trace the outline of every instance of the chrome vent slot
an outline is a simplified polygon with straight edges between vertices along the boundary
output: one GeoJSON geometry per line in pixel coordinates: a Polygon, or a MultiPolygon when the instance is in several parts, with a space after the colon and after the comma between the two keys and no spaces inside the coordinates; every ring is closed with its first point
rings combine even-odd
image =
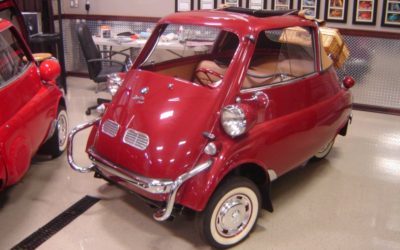
{"type": "Polygon", "coordinates": [[[149,143],[149,136],[141,132],[131,129],[127,129],[123,138],[123,142],[135,148],[140,150],[144,150],[148,147],[149,143]]]}
{"type": "Polygon", "coordinates": [[[103,123],[102,130],[103,133],[108,135],[113,138],[117,135],[120,125],[117,123],[111,120],[108,120],[103,123]]]}

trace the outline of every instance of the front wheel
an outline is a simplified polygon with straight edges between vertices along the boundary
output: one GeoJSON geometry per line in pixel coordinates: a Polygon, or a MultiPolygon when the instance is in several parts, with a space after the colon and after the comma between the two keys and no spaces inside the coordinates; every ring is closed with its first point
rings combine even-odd
{"type": "Polygon", "coordinates": [[[55,158],[61,155],[65,150],[67,145],[68,127],[68,116],[65,107],[64,107],[60,105],[58,109],[58,113],[57,117],[56,126],[55,130],[52,136],[42,147],[40,152],[47,154],[48,154],[53,158],[55,158]]]}
{"type": "Polygon", "coordinates": [[[242,177],[234,177],[226,180],[216,191],[209,202],[204,211],[198,214],[196,220],[197,227],[202,238],[211,245],[217,248],[228,248],[244,240],[250,233],[256,223],[261,206],[261,197],[259,189],[253,182],[246,178],[242,177]]]}

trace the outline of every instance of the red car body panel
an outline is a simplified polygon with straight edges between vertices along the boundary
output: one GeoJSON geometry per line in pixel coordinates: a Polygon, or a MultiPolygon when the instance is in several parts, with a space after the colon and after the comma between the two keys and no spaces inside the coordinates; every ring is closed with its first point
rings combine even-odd
{"type": "MultiPolygon", "coordinates": [[[[88,154],[92,150],[106,159],[134,173],[151,178],[173,180],[198,164],[212,158],[214,163],[208,170],[187,181],[179,190],[176,197],[176,203],[197,211],[202,211],[221,180],[234,169],[244,164],[253,164],[263,168],[268,177],[267,171],[272,170],[279,176],[304,163],[336,136],[341,129],[346,126],[351,114],[351,93],[340,85],[333,67],[324,70],[320,69],[320,54],[316,51],[315,72],[290,83],[279,86],[265,88],[255,91],[240,90],[256,44],[245,37],[258,37],[260,31],[284,27],[301,26],[308,26],[317,34],[317,27],[314,22],[295,16],[258,18],[242,14],[219,11],[199,11],[186,13],[176,13],[161,20],[130,71],[126,76],[123,84],[102,118],[99,125],[93,127],[87,144],[88,154]],[[160,29],[165,25],[170,23],[201,25],[218,27],[236,34],[240,42],[238,47],[219,87],[212,89],[183,80],[139,69],[140,63],[145,60],[157,38],[160,29]],[[254,112],[256,119],[254,126],[245,134],[233,139],[225,133],[220,123],[221,110],[228,105],[237,103],[238,98],[254,112]],[[121,142],[124,131],[129,128],[146,133],[151,140],[147,150],[141,151],[133,148],[121,142]],[[215,143],[220,146],[218,154],[213,157],[202,152],[209,140],[201,134],[208,131],[216,135],[215,143]],[[112,138],[102,133],[100,128],[108,120],[115,121],[121,128],[116,136],[112,138]],[[135,97],[145,86],[150,89],[143,103],[138,103],[135,97]],[[259,99],[255,100],[255,92],[259,99]]],[[[130,189],[153,200],[166,200],[166,195],[154,195],[128,185],[130,189]]],[[[314,47],[319,48],[319,38],[314,35],[314,47]]],[[[108,178],[113,179],[112,173],[103,172],[108,178]]]]}
{"type": "Polygon", "coordinates": [[[31,53],[24,40],[20,38],[18,31],[13,27],[11,23],[5,20],[0,20],[0,32],[10,30],[18,41],[24,52],[29,62],[25,70],[16,77],[10,79],[11,83],[5,86],[0,88],[0,161],[0,178],[2,182],[0,189],[13,184],[20,180],[27,170],[30,164],[31,159],[41,145],[45,142],[53,122],[56,118],[58,105],[62,97],[62,93],[58,88],[54,82],[45,84],[41,80],[36,63],[33,61],[31,53]]]}

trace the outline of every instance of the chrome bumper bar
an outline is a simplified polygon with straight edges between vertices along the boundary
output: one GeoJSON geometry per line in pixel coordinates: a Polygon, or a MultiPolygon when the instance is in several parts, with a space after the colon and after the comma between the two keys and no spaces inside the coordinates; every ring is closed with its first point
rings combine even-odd
{"type": "Polygon", "coordinates": [[[154,194],[167,194],[168,196],[165,207],[158,210],[154,213],[153,218],[158,221],[165,221],[170,217],[174,206],[177,192],[181,185],[191,178],[206,170],[211,166],[213,162],[211,159],[196,166],[191,170],[179,176],[176,180],[158,179],[153,179],[133,173],[110,162],[98,155],[92,150],[89,149],[89,153],[92,164],[87,167],[81,167],[74,162],[73,155],[73,140],[75,135],[79,132],[94,125],[99,122],[100,118],[95,120],[94,120],[76,127],[71,131],[68,137],[68,146],[67,151],[68,161],[73,170],[82,173],[86,173],[95,170],[102,172],[104,171],[116,176],[131,185],[146,192],[154,194]]]}

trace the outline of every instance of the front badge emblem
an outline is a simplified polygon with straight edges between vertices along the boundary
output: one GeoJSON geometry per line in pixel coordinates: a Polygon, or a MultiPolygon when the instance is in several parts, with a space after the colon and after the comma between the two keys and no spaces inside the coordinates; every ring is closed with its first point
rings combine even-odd
{"type": "Polygon", "coordinates": [[[145,99],[144,96],[146,94],[149,92],[149,88],[147,87],[145,87],[141,89],[140,92],[141,95],[136,95],[132,97],[133,100],[140,104],[143,104],[145,99]]]}

